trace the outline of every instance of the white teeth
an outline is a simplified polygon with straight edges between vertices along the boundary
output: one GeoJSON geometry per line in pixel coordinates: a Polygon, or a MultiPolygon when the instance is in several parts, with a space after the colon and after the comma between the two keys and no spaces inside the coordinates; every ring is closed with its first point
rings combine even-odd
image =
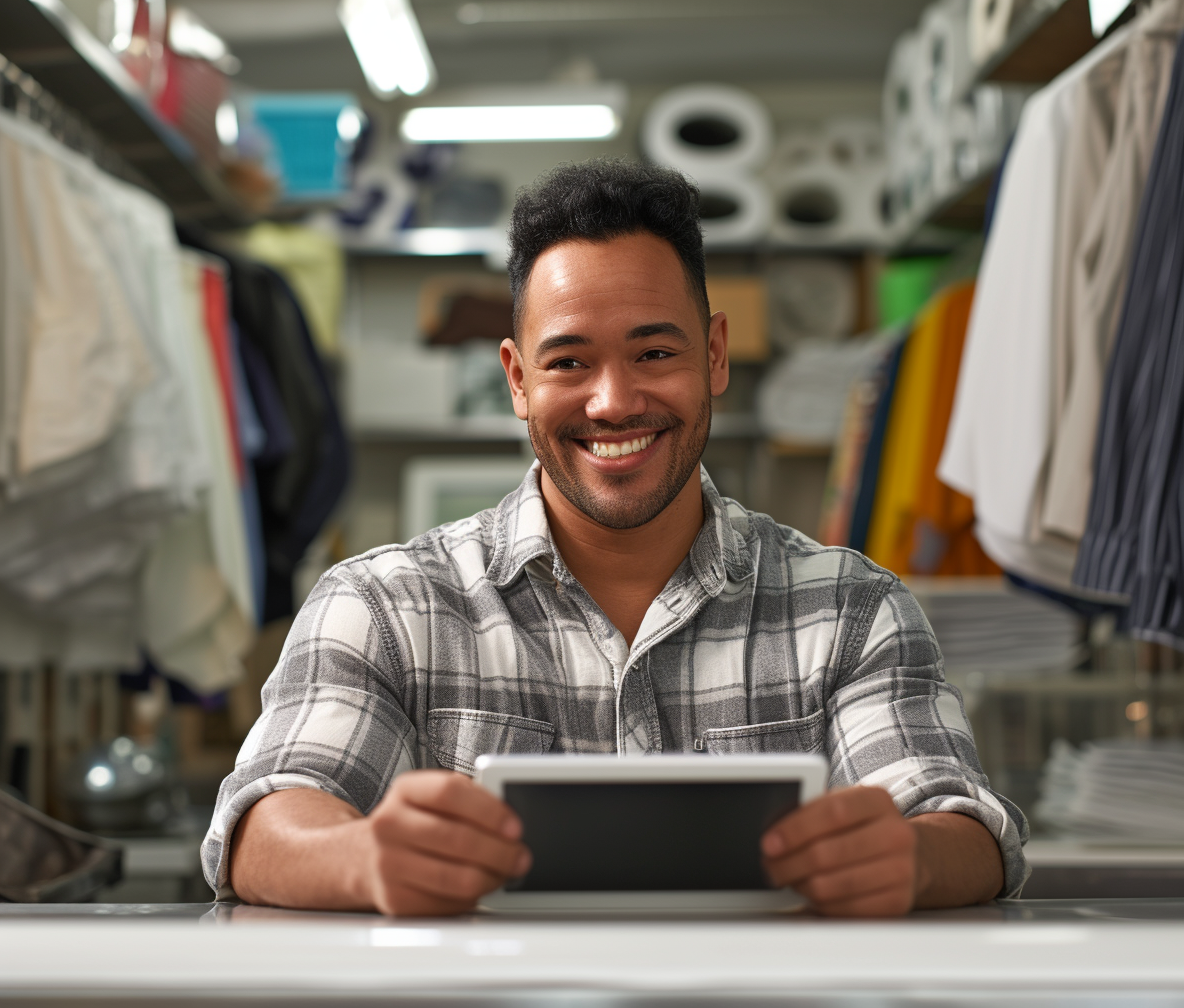
{"type": "Polygon", "coordinates": [[[656,438],[656,434],[651,434],[631,441],[617,442],[601,442],[597,441],[585,442],[591,452],[598,457],[604,457],[615,458],[643,450],[651,445],[656,438]]]}

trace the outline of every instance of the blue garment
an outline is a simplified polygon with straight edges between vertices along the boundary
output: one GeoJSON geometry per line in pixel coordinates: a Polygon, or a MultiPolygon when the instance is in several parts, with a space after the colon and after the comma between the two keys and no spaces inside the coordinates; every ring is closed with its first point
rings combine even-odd
{"type": "Polygon", "coordinates": [[[261,622],[265,608],[266,576],[266,555],[261,513],[254,464],[266,448],[268,439],[266,431],[261,422],[245,376],[242,360],[242,341],[236,325],[231,321],[229,327],[233,352],[231,360],[233,388],[239,429],[238,434],[241,451],[246,462],[241,494],[256,619],[261,622]]]}
{"type": "Polygon", "coordinates": [[[906,337],[898,342],[887,355],[884,365],[884,383],[874,411],[871,430],[866,448],[859,478],[858,488],[851,516],[848,546],[862,553],[866,546],[874,505],[880,470],[882,450],[889,420],[896,382],[907,341],[906,337]]]}

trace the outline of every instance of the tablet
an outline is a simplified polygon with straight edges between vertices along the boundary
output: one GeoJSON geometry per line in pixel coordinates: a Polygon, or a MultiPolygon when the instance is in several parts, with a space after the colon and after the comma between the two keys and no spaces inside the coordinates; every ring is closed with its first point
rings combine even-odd
{"type": "Polygon", "coordinates": [[[822,756],[803,754],[712,756],[681,754],[641,756],[516,755],[482,756],[476,762],[476,781],[511,806],[523,821],[524,841],[534,856],[530,872],[482,900],[481,908],[494,911],[590,912],[762,912],[791,910],[804,902],[793,890],[770,888],[761,864],[759,839],[773,822],[825,791],[829,765],[822,756]]]}

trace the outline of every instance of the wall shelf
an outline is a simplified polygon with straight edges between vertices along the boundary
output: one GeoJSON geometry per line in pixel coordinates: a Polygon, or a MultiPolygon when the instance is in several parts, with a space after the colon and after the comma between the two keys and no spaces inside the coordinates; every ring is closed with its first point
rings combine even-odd
{"type": "MultiPolygon", "coordinates": [[[[1087,54],[1099,41],[1092,32],[1088,0],[1035,0],[1020,13],[1007,41],[978,72],[972,87],[986,82],[1033,85],[1046,84],[1087,54]]],[[[924,236],[934,228],[947,232],[975,232],[982,228],[993,181],[998,165],[993,165],[928,211],[898,244],[895,251],[909,249],[919,244],[932,244],[924,236]]],[[[1135,10],[1132,4],[1110,30],[1128,20],[1135,10]]]]}
{"type": "MultiPolygon", "coordinates": [[[[1036,0],[1020,12],[1006,42],[980,69],[975,83],[987,82],[1027,84],[1043,84],[1049,82],[1091,50],[1100,40],[1093,35],[1088,0],[1036,0]]],[[[1120,24],[1133,13],[1133,3],[1114,25],[1120,24]]]]}
{"type": "Polygon", "coordinates": [[[0,53],[35,80],[60,103],[79,117],[111,150],[131,166],[180,219],[216,226],[238,226],[249,222],[249,215],[213,171],[201,163],[193,147],[180,133],[157,116],[145,94],[116,58],[57,0],[0,0],[0,53]]]}

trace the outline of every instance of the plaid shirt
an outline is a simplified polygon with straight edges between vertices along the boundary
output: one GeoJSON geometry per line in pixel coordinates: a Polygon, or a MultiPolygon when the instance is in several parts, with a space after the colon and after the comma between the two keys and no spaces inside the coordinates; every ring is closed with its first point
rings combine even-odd
{"type": "Polygon", "coordinates": [[[896,577],[849,549],[828,548],[720,496],[703,470],[704,524],[685,560],[647,611],[632,648],[567,569],[550,536],[535,464],[521,485],[495,508],[426,533],[405,545],[385,546],[339,564],[324,575],[301,609],[263,694],[264,708],[223,785],[202,854],[206,878],[222,897],[233,895],[227,884],[228,841],[239,818],[255,801],[277,789],[302,787],[326,790],[366,813],[376,805],[398,772],[439,766],[470,773],[483,753],[822,752],[830,759],[832,788],[859,783],[887,788],[903,815],[955,811],[979,819],[999,842],[1006,869],[1005,895],[1017,893],[1028,872],[1021,848],[1028,829],[1021,811],[988,787],[957,690],[944,682],[938,642],[916,601],[896,577]]]}

